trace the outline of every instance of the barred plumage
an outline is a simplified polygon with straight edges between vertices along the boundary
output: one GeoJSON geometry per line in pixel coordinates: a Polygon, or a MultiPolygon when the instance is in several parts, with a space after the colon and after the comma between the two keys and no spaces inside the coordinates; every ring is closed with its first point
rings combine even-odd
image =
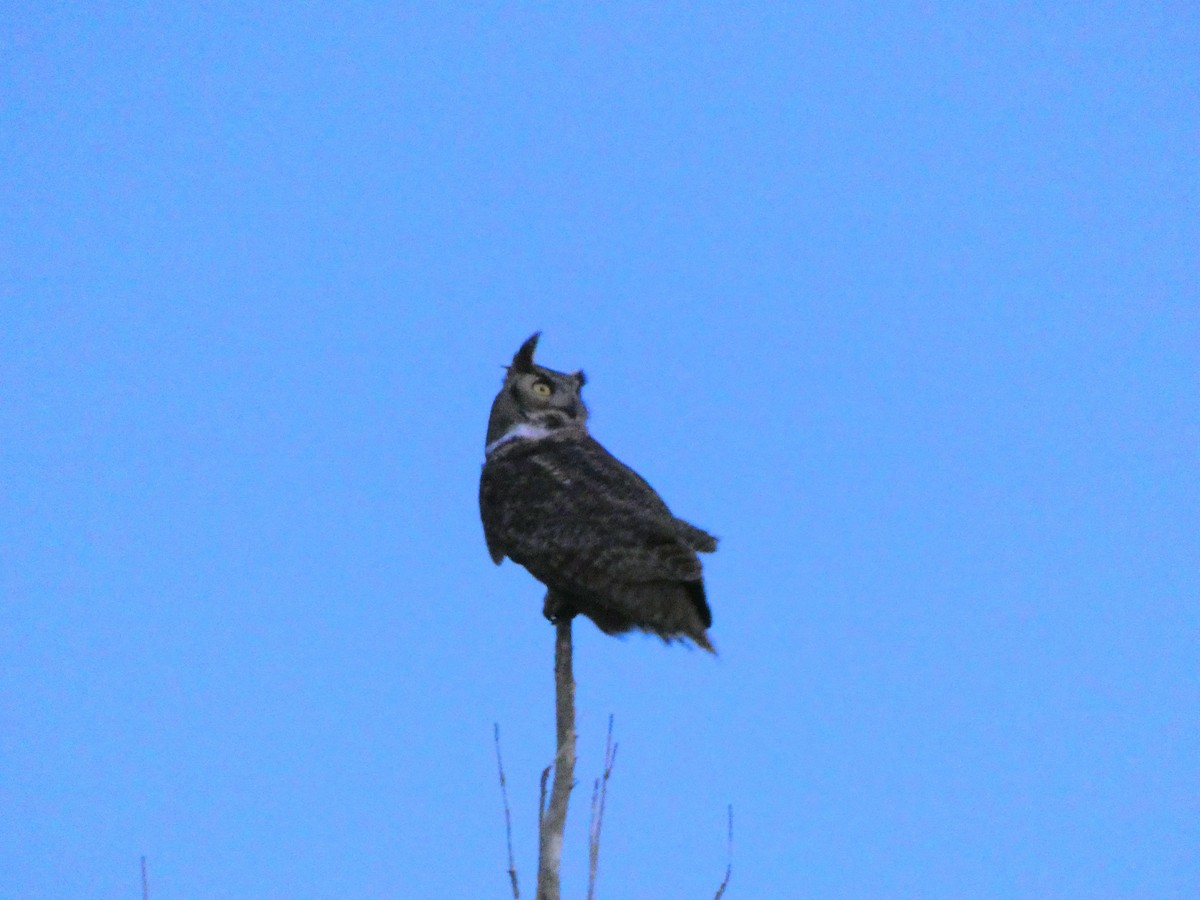
{"type": "Polygon", "coordinates": [[[519,563],[548,588],[543,612],[552,620],[582,612],[607,634],[639,629],[656,634],[665,640],[686,639],[709,651],[714,650],[705,630],[712,624],[698,552],[714,552],[718,541],[706,532],[672,515],[658,494],[641,477],[610,454],[586,432],[587,411],[580,396],[584,373],[565,374],[533,364],[537,333],[518,350],[492,409],[480,489],[480,508],[488,549],[497,565],[506,556],[519,563]]]}

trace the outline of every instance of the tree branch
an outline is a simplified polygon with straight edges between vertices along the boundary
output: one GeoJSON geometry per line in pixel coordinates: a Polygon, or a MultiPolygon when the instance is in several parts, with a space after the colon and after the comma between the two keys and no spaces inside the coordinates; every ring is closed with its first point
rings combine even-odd
{"type": "Polygon", "coordinates": [[[515,868],[512,840],[512,830],[511,815],[506,786],[506,779],[502,762],[500,742],[500,732],[498,723],[494,723],[494,738],[498,768],[500,786],[503,800],[505,820],[508,857],[508,873],[510,878],[514,900],[519,900],[518,874],[515,868]]]}
{"type": "Polygon", "coordinates": [[[610,713],[608,724],[605,753],[604,769],[601,777],[595,780],[593,789],[591,819],[589,831],[589,865],[588,900],[594,900],[601,832],[605,810],[607,787],[615,762],[618,745],[613,743],[613,717],[610,713]]]}
{"type": "Polygon", "coordinates": [[[563,616],[556,624],[555,663],[557,749],[549,806],[541,822],[539,838],[539,859],[537,900],[560,900],[560,877],[562,849],[569,797],[574,783],[575,751],[575,716],[574,703],[575,683],[573,677],[571,619],[563,616]]]}
{"type": "Polygon", "coordinates": [[[724,877],[715,895],[714,900],[720,900],[724,894],[731,878],[732,866],[733,840],[733,824],[732,805],[729,805],[727,812],[728,822],[727,841],[727,866],[724,877]]]}
{"type": "Polygon", "coordinates": [[[550,775],[553,769],[553,763],[543,769],[540,777],[539,788],[540,788],[538,818],[539,851],[540,853],[540,838],[544,825],[544,819],[546,810],[547,794],[547,786],[550,775]]]}

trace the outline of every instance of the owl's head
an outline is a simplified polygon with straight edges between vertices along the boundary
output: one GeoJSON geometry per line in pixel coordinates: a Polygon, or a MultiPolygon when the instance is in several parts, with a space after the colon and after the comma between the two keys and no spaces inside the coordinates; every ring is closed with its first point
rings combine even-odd
{"type": "Polygon", "coordinates": [[[540,335],[539,331],[527,339],[514,356],[501,389],[492,406],[486,440],[488,449],[508,440],[522,438],[540,438],[565,430],[586,431],[587,409],[581,398],[581,389],[586,381],[583,371],[567,374],[534,364],[533,356],[540,335]]]}

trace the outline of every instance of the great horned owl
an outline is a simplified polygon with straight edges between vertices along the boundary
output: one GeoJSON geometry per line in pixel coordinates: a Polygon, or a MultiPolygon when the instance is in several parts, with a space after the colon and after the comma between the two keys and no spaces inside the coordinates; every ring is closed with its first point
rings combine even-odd
{"type": "Polygon", "coordinates": [[[517,351],[490,412],[480,490],[481,516],[489,552],[497,565],[507,556],[524,567],[548,588],[543,613],[553,622],[582,612],[608,635],[639,629],[656,634],[665,640],[688,639],[710,652],[715,652],[706,632],[712,621],[697,552],[714,552],[718,540],[704,531],[676,517],[647,482],[605,450],[587,431],[587,409],[580,396],[585,380],[582,370],[569,375],[534,364],[533,357],[540,333],[535,333],[517,351]]]}

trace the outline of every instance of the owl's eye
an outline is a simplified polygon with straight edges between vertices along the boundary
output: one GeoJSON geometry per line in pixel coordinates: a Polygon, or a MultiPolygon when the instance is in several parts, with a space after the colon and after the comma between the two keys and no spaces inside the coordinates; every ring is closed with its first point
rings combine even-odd
{"type": "Polygon", "coordinates": [[[548,397],[552,394],[553,390],[552,386],[547,381],[537,381],[532,385],[531,390],[536,396],[543,397],[548,397]]]}

